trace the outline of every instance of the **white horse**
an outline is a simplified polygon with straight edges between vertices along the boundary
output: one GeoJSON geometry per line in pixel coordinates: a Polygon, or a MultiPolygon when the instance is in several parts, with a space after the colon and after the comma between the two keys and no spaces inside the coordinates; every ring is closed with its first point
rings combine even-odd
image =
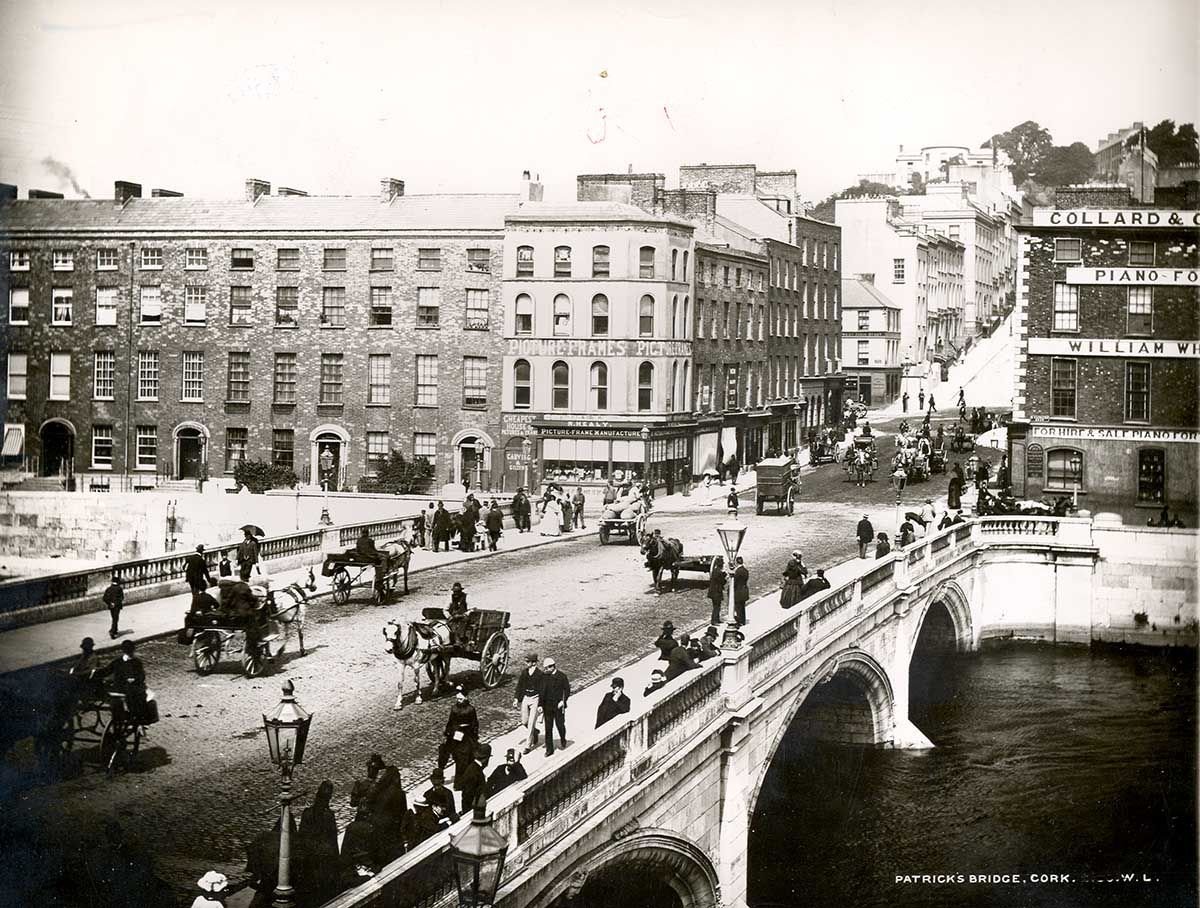
{"type": "Polygon", "coordinates": [[[420,688],[420,669],[424,667],[431,683],[431,697],[445,684],[449,669],[449,657],[443,653],[450,643],[450,629],[442,622],[403,621],[392,620],[382,629],[388,651],[399,661],[400,677],[398,684],[398,694],[393,709],[402,710],[406,672],[411,671],[416,691],[415,703],[423,703],[420,688]]]}

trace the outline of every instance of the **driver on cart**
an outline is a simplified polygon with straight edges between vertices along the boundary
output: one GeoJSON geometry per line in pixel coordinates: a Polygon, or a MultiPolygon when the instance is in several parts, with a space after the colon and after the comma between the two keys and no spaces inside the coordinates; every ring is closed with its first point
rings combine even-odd
{"type": "Polygon", "coordinates": [[[451,599],[447,612],[447,623],[450,634],[450,643],[453,645],[465,642],[468,610],[467,597],[460,582],[456,582],[452,584],[451,599]]]}
{"type": "Polygon", "coordinates": [[[94,676],[99,680],[111,677],[110,691],[114,694],[112,705],[114,718],[119,720],[126,709],[135,720],[145,715],[146,699],[146,682],[143,664],[134,654],[135,646],[132,640],[126,639],[119,645],[123,654],[94,676]]]}
{"type": "Polygon", "coordinates": [[[375,562],[380,560],[381,554],[377,548],[369,532],[368,528],[364,527],[361,532],[353,551],[356,556],[364,560],[375,562]]]}

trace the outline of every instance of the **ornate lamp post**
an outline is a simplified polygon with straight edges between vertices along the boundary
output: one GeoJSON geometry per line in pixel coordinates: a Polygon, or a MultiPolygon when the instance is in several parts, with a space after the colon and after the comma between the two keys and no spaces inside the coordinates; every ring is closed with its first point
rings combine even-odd
{"type": "Polygon", "coordinates": [[[475,804],[471,826],[451,838],[451,854],[456,870],[460,908],[492,908],[496,893],[502,873],[508,845],[508,839],[495,830],[493,819],[486,814],[486,799],[482,795],[475,804]]]}
{"type": "Polygon", "coordinates": [[[531,465],[532,441],[527,435],[522,441],[522,450],[524,457],[524,463],[525,485],[527,492],[531,487],[531,465]]]}
{"type": "Polygon", "coordinates": [[[896,494],[895,516],[897,528],[897,540],[899,539],[900,533],[900,519],[901,497],[907,481],[907,475],[902,466],[897,466],[896,470],[892,473],[891,478],[892,484],[896,494]]]}
{"type": "Polygon", "coordinates": [[[474,449],[476,456],[476,488],[482,490],[481,475],[482,477],[482,463],[487,447],[482,438],[477,437],[474,443],[474,449]]]}
{"type": "Polygon", "coordinates": [[[332,525],[332,520],[329,513],[328,502],[328,488],[332,475],[334,456],[327,445],[320,454],[318,459],[323,500],[323,508],[318,523],[324,526],[332,525]]]}
{"type": "Polygon", "coordinates": [[[1078,501],[1078,493],[1082,483],[1082,458],[1078,453],[1074,453],[1069,462],[1073,480],[1072,501],[1073,509],[1077,509],[1078,501]]]}
{"type": "Polygon", "coordinates": [[[745,536],[747,527],[732,516],[717,526],[717,531],[726,555],[727,614],[721,644],[722,648],[735,649],[741,646],[744,636],[739,632],[736,617],[734,586],[735,561],[745,536]]]}
{"type": "Polygon", "coordinates": [[[643,443],[643,455],[644,465],[643,480],[646,488],[647,496],[652,494],[652,487],[650,479],[650,447],[649,447],[651,432],[648,426],[643,426],[640,431],[640,436],[643,443]]]}
{"type": "Polygon", "coordinates": [[[279,862],[277,883],[272,904],[276,908],[293,908],[295,891],[290,882],[290,838],[292,793],[291,789],[292,769],[302,762],[312,716],[294,700],[294,685],[289,679],[282,687],[283,697],[272,715],[263,714],[263,723],[272,763],[279,766],[282,776],[279,862]]]}

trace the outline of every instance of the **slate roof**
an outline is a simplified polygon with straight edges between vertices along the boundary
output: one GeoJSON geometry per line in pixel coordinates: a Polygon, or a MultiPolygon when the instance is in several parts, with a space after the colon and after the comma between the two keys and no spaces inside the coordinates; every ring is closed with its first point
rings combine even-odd
{"type": "Polygon", "coordinates": [[[512,222],[539,221],[586,222],[635,221],[642,223],[652,223],[692,228],[692,224],[684,219],[655,215],[630,204],[610,201],[586,201],[569,203],[523,202],[510,212],[506,220],[512,222]]]}
{"type": "Polygon", "coordinates": [[[211,201],[187,198],[135,198],[121,206],[113,200],[17,200],[0,202],[0,232],[74,231],[132,233],[213,231],[262,232],[335,231],[423,231],[468,230],[503,231],[505,215],[518,207],[518,194],[433,194],[401,196],[389,203],[372,196],[335,197],[263,196],[253,203],[245,200],[211,201]]]}
{"type": "Polygon", "coordinates": [[[877,308],[898,310],[903,307],[892,301],[871,282],[858,278],[843,278],[841,282],[842,286],[842,309],[868,309],[877,308]]]}

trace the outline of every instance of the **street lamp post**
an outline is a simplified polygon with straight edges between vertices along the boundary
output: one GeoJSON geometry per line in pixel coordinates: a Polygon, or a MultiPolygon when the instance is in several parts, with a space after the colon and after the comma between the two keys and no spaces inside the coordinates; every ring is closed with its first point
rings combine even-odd
{"type": "Polygon", "coordinates": [[[295,908],[295,889],[290,883],[291,802],[293,797],[291,787],[293,766],[301,764],[312,718],[295,700],[293,683],[289,680],[282,686],[283,696],[273,715],[263,714],[263,722],[272,763],[279,766],[282,777],[279,860],[277,881],[272,904],[276,908],[295,908]]]}
{"type": "Polygon", "coordinates": [[[652,488],[650,480],[650,440],[651,432],[648,426],[643,426],[639,433],[643,443],[643,458],[644,464],[643,481],[648,497],[652,492],[652,488]]]}
{"type": "Polygon", "coordinates": [[[727,649],[736,649],[741,646],[744,638],[738,629],[736,618],[734,583],[735,562],[746,532],[746,526],[739,521],[733,515],[717,526],[717,531],[726,555],[727,611],[721,646],[727,649]]]}
{"type": "Polygon", "coordinates": [[[1072,455],[1069,463],[1072,471],[1073,484],[1072,497],[1072,503],[1073,509],[1077,510],[1078,500],[1078,495],[1082,482],[1082,459],[1078,453],[1072,455]]]}
{"type": "Polygon", "coordinates": [[[468,828],[451,837],[451,856],[455,866],[460,908],[490,908],[494,905],[496,892],[502,873],[509,840],[494,828],[494,819],[486,814],[486,798],[481,794],[475,805],[471,824],[468,828]]]}
{"type": "Polygon", "coordinates": [[[332,520],[329,512],[328,499],[328,488],[332,475],[334,456],[327,445],[319,456],[318,460],[323,498],[323,508],[318,523],[324,526],[332,526],[332,520]]]}
{"type": "Polygon", "coordinates": [[[524,457],[524,463],[525,485],[527,492],[531,487],[531,456],[533,444],[527,435],[522,441],[522,449],[524,457]]]}
{"type": "Polygon", "coordinates": [[[481,480],[482,474],[482,466],[484,455],[487,449],[486,445],[482,438],[477,437],[474,443],[474,448],[476,456],[476,488],[482,491],[482,484],[481,480]]]}
{"type": "Polygon", "coordinates": [[[901,497],[907,481],[907,475],[902,466],[897,466],[891,477],[893,487],[896,493],[895,518],[897,529],[897,540],[900,536],[900,519],[901,497]]]}

